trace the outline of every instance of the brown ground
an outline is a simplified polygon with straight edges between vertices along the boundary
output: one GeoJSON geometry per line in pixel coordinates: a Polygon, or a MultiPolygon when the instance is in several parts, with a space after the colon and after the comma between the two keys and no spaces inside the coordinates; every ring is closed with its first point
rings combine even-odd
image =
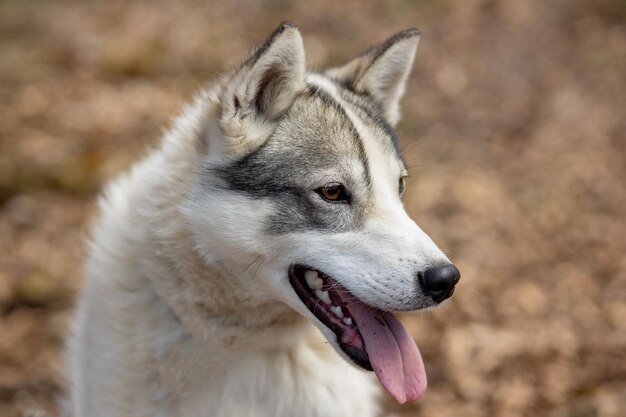
{"type": "Polygon", "coordinates": [[[294,19],[304,34],[310,62],[318,67],[340,62],[370,44],[405,27],[419,26],[423,35],[400,129],[413,173],[406,198],[409,212],[454,259],[464,276],[451,303],[431,313],[405,317],[425,356],[431,386],[423,399],[402,409],[409,415],[434,417],[515,416],[604,417],[626,415],[626,2],[622,0],[497,1],[493,0],[425,1],[393,0],[382,3],[328,0],[312,4],[285,1],[89,1],[0,1],[0,404],[0,416],[14,417],[34,404],[54,412],[53,397],[63,391],[59,376],[60,352],[74,298],[80,286],[83,240],[94,211],[94,198],[104,182],[139,158],[196,88],[233,63],[285,18],[294,19]]]}

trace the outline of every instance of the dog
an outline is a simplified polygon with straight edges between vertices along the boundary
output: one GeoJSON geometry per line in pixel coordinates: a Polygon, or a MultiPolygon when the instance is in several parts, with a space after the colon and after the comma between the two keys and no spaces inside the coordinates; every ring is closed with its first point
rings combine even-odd
{"type": "Polygon", "coordinates": [[[409,311],[435,307],[451,295],[461,274],[436,245],[406,214],[402,200],[407,172],[394,128],[400,117],[399,106],[420,36],[415,29],[404,30],[340,67],[321,72],[306,72],[302,36],[294,24],[285,21],[236,68],[220,77],[183,110],[157,149],[109,186],[100,201],[100,216],[93,228],[85,270],[85,282],[68,348],[69,393],[64,410],[71,417],[122,417],[379,416],[380,385],[401,404],[419,398],[427,387],[424,366],[417,345],[391,311],[409,311]]]}

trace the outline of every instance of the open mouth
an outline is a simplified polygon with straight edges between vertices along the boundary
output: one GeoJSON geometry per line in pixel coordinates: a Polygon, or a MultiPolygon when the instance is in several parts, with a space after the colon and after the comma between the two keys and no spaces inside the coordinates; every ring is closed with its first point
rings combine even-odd
{"type": "Polygon", "coordinates": [[[365,304],[352,294],[344,287],[331,277],[319,271],[303,265],[292,265],[289,271],[290,282],[299,298],[318,320],[335,334],[337,343],[342,350],[356,365],[364,369],[374,371],[381,383],[394,398],[400,403],[417,399],[423,394],[426,388],[426,376],[422,358],[414,341],[400,322],[393,314],[365,304]]]}

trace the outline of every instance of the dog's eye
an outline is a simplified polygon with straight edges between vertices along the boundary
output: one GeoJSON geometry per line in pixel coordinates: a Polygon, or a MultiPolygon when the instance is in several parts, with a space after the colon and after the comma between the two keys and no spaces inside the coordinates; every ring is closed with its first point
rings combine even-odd
{"type": "Polygon", "coordinates": [[[344,186],[339,183],[329,183],[318,189],[316,191],[321,197],[327,201],[332,202],[348,202],[348,196],[344,186]]]}
{"type": "Polygon", "coordinates": [[[402,196],[404,195],[406,186],[404,177],[401,177],[399,180],[399,191],[400,197],[404,197],[402,196]]]}

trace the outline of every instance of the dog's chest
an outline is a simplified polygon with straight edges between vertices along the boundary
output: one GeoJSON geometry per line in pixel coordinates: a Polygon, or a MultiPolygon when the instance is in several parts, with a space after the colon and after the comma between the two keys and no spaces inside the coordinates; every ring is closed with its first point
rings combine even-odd
{"type": "Polygon", "coordinates": [[[321,352],[304,345],[289,354],[270,354],[233,358],[233,362],[221,361],[221,365],[214,364],[213,369],[198,373],[198,379],[187,385],[186,391],[179,397],[177,415],[189,417],[284,417],[300,416],[305,417],[346,417],[353,416],[366,417],[378,415],[379,390],[371,374],[353,368],[343,361],[333,352],[321,352]]]}

